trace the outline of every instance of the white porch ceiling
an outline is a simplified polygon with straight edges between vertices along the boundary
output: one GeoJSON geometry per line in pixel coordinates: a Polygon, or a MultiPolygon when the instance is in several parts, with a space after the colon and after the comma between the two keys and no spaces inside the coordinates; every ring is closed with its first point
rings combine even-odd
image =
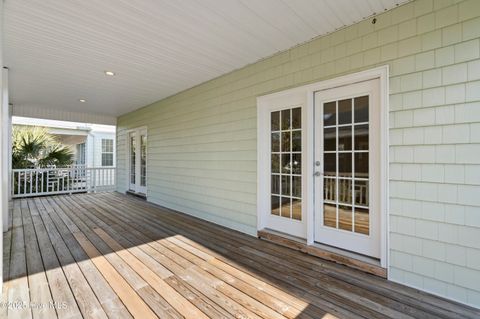
{"type": "Polygon", "coordinates": [[[60,0],[6,0],[4,7],[5,20],[4,41],[5,65],[9,67],[10,83],[10,101],[16,106],[55,109],[66,112],[79,112],[118,116],[274,54],[372,15],[392,8],[407,0],[183,0],[179,1],[157,0],[84,0],[80,1],[60,0]],[[105,69],[114,71],[117,76],[109,77],[104,74],[105,69]],[[86,99],[87,103],[80,103],[78,99],[86,99]]]}

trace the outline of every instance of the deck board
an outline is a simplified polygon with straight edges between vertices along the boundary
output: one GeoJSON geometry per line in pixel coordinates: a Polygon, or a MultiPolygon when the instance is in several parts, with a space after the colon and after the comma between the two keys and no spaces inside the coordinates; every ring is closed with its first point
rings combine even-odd
{"type": "Polygon", "coordinates": [[[13,200],[10,210],[12,226],[4,235],[4,291],[2,302],[34,303],[40,305],[50,303],[65,304],[66,308],[1,307],[0,318],[276,318],[479,318],[480,311],[337,264],[277,245],[183,214],[166,209],[129,196],[113,193],[94,193],[13,200]]]}

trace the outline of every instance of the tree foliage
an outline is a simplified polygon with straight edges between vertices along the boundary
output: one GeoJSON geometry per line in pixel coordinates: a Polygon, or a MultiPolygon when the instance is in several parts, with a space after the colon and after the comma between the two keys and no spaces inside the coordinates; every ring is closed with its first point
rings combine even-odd
{"type": "Polygon", "coordinates": [[[14,169],[29,168],[43,168],[53,165],[59,167],[63,167],[72,164],[73,160],[73,152],[64,145],[58,142],[53,135],[50,134],[47,129],[40,127],[18,126],[13,126],[12,153],[12,166],[14,169]]]}

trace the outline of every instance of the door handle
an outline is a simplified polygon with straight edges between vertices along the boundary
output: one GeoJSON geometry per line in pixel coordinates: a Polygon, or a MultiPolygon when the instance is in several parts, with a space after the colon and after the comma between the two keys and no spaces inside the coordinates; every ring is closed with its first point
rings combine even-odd
{"type": "Polygon", "coordinates": [[[318,177],[323,175],[324,174],[319,171],[318,171],[314,173],[314,176],[318,177]]]}

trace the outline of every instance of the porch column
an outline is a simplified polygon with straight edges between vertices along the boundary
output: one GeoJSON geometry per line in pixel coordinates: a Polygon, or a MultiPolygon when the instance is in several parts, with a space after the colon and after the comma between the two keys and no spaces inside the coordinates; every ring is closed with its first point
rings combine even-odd
{"type": "MultiPolygon", "coordinates": [[[[5,232],[5,225],[8,229],[8,221],[6,224],[4,219],[8,219],[8,161],[8,156],[9,152],[4,151],[7,150],[9,138],[8,133],[9,130],[8,123],[9,114],[8,97],[4,98],[4,93],[6,90],[4,84],[4,78],[6,78],[8,71],[3,71],[3,32],[4,28],[3,19],[3,1],[0,1],[0,65],[2,68],[2,74],[0,77],[1,98],[0,99],[0,212],[2,216],[0,219],[0,228],[5,232]]],[[[0,292],[3,293],[3,257],[0,260],[0,292]]],[[[3,231],[0,237],[0,256],[3,256],[3,231]]]]}
{"type": "Polygon", "coordinates": [[[11,116],[8,94],[8,69],[4,67],[2,69],[1,84],[2,90],[1,94],[0,129],[1,140],[0,159],[1,167],[0,171],[1,181],[0,191],[1,197],[1,207],[3,227],[2,226],[3,232],[8,231],[8,204],[10,197],[10,174],[11,166],[10,168],[11,158],[11,116]]]}

